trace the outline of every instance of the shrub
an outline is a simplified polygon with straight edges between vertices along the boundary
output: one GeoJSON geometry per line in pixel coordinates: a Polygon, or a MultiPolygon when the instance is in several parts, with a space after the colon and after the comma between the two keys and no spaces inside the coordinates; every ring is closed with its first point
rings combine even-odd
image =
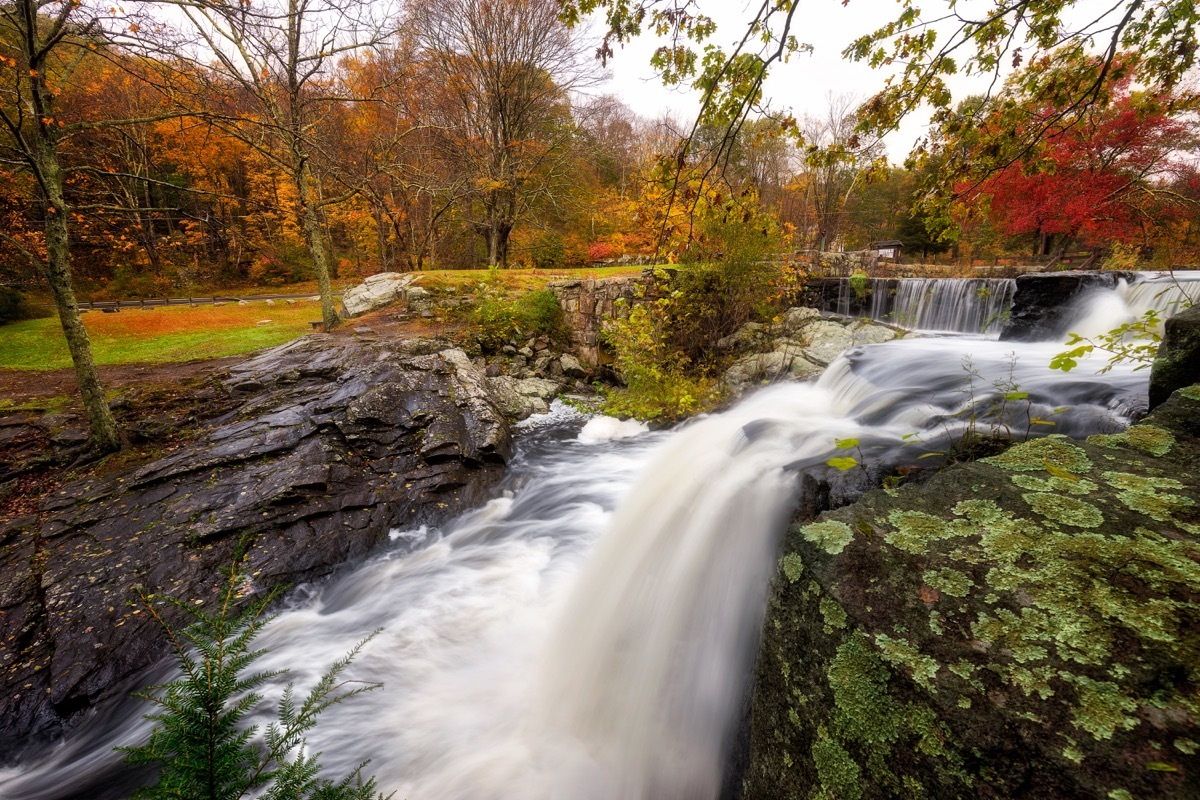
{"type": "Polygon", "coordinates": [[[670,309],[673,328],[672,337],[677,347],[695,363],[711,358],[718,340],[733,333],[748,321],[769,316],[778,302],[781,266],[772,261],[781,246],[780,236],[769,220],[756,218],[747,221],[714,221],[705,226],[701,246],[690,248],[676,279],[674,301],[670,309]]]}
{"type": "Polygon", "coordinates": [[[674,348],[668,340],[667,311],[673,301],[669,297],[633,306],[626,316],[610,321],[605,329],[604,338],[614,351],[614,366],[625,386],[606,389],[602,411],[610,415],[648,420],[674,420],[711,408],[719,399],[714,381],[706,378],[688,376],[689,361],[686,356],[674,348]]]}
{"type": "Polygon", "coordinates": [[[265,651],[252,649],[253,640],[270,619],[264,613],[275,592],[252,602],[244,612],[236,613],[239,580],[233,571],[215,614],[173,598],[161,599],[193,621],[181,632],[164,620],[153,595],[140,595],[151,615],[162,625],[172,644],[182,677],[140,694],[161,709],[147,717],[156,724],[146,744],[123,749],[128,763],[154,765],[160,768],[159,781],[134,793],[136,798],[192,798],[196,800],[232,800],[252,796],[281,800],[377,800],[374,779],[362,780],[361,766],[338,784],[318,777],[320,753],[308,753],[305,736],[325,709],[378,687],[379,683],[351,685],[340,676],[368,640],[358,643],[348,655],[334,663],[301,701],[296,698],[290,683],[279,702],[278,721],[270,723],[260,741],[255,726],[242,727],[243,719],[263,701],[257,689],[280,673],[247,671],[265,651]]]}
{"type": "Polygon", "coordinates": [[[557,234],[547,233],[537,238],[530,247],[530,262],[533,267],[539,269],[552,269],[561,267],[565,261],[566,249],[563,238],[557,234]]]}
{"type": "Polygon", "coordinates": [[[499,347],[510,339],[533,335],[546,335],[558,341],[565,341],[565,327],[562,310],[555,295],[548,289],[529,291],[514,297],[508,294],[497,281],[490,280],[481,286],[472,312],[473,320],[479,327],[479,338],[486,346],[499,347]]]}
{"type": "Polygon", "coordinates": [[[0,325],[25,318],[26,308],[24,296],[15,290],[4,286],[0,286],[0,325]]]}
{"type": "Polygon", "coordinates": [[[591,244],[588,249],[588,258],[589,262],[605,261],[616,257],[616,248],[608,242],[603,241],[599,241],[591,244]]]}

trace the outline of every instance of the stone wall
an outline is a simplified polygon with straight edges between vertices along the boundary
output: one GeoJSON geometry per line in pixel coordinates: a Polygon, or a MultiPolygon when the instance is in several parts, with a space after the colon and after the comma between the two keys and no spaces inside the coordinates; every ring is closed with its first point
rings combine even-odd
{"type": "Polygon", "coordinates": [[[625,276],[595,279],[591,278],[554,282],[548,285],[559,301],[572,334],[572,343],[579,358],[587,366],[598,366],[601,356],[600,337],[605,319],[627,315],[632,304],[653,293],[655,282],[655,270],[648,269],[638,276],[625,276]]]}

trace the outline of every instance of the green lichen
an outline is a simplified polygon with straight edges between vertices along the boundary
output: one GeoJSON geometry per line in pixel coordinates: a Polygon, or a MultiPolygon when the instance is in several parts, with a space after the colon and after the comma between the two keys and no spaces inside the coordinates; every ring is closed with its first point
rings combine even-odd
{"type": "Polygon", "coordinates": [[[1176,518],[1179,511],[1185,508],[1195,506],[1195,501],[1188,497],[1180,495],[1126,491],[1118,493],[1117,497],[1131,509],[1160,522],[1167,522],[1176,518]]]}
{"type": "Polygon", "coordinates": [[[1178,390],[1178,394],[1192,400],[1200,401],[1200,385],[1193,385],[1178,390]]]}
{"type": "Polygon", "coordinates": [[[1010,474],[1010,480],[1019,487],[1033,492],[1053,492],[1084,496],[1091,495],[1099,488],[1097,484],[1085,479],[1077,478],[1073,480],[1053,476],[1048,479],[1044,479],[1030,474],[1010,474]]]}
{"type": "Polygon", "coordinates": [[[1082,528],[1098,528],[1104,520],[1102,512],[1092,504],[1070,497],[1047,493],[1028,493],[1021,495],[1034,511],[1054,523],[1082,528]]]}
{"type": "Polygon", "coordinates": [[[1169,453],[1176,443],[1174,435],[1166,429],[1150,424],[1138,424],[1119,434],[1099,434],[1088,437],[1087,442],[1097,446],[1113,448],[1124,447],[1139,450],[1159,458],[1169,453]]]}
{"type": "Polygon", "coordinates": [[[1101,476],[1106,483],[1118,489],[1142,493],[1155,493],[1161,489],[1183,489],[1185,485],[1174,479],[1155,477],[1150,477],[1124,472],[1106,471],[1101,476]]]}
{"type": "Polygon", "coordinates": [[[1092,463],[1083,449],[1061,436],[1052,436],[1034,440],[1013,447],[998,456],[982,459],[985,462],[1011,471],[1026,471],[1047,470],[1047,466],[1074,474],[1082,473],[1091,469],[1092,463]]]}
{"type": "Polygon", "coordinates": [[[884,634],[876,634],[875,641],[886,661],[910,673],[916,683],[929,690],[934,690],[934,683],[939,667],[938,663],[931,657],[920,652],[920,650],[909,642],[901,639],[894,639],[884,634]]]}
{"type": "Polygon", "coordinates": [[[781,560],[780,567],[785,577],[789,583],[795,583],[802,577],[804,569],[804,564],[802,559],[798,554],[792,553],[788,553],[783,556],[781,560]]]}
{"type": "Polygon", "coordinates": [[[819,606],[820,612],[825,622],[827,633],[832,633],[834,629],[842,629],[846,626],[847,620],[847,616],[845,612],[838,603],[827,597],[823,597],[820,601],[819,606]]]}
{"type": "Polygon", "coordinates": [[[825,726],[821,726],[812,747],[812,756],[822,790],[818,797],[825,797],[838,800],[859,800],[862,796],[861,772],[858,765],[846,750],[835,740],[830,737],[825,726]]]}
{"type": "Polygon", "coordinates": [[[1076,725],[1089,733],[1097,740],[1109,740],[1117,730],[1131,730],[1138,725],[1138,720],[1127,713],[1136,710],[1137,704],[1115,684],[1105,681],[1095,681],[1085,676],[1063,673],[1059,676],[1075,686],[1079,702],[1073,710],[1073,720],[1076,725]]]}
{"type": "Polygon", "coordinates": [[[926,552],[933,542],[971,533],[962,526],[944,521],[935,516],[919,511],[892,511],[887,518],[896,531],[886,533],[884,539],[892,546],[909,553],[920,554],[926,552]]]}
{"type": "Polygon", "coordinates": [[[802,528],[801,532],[805,539],[821,548],[831,555],[840,554],[853,539],[853,531],[847,524],[837,521],[822,521],[809,524],[802,528]]]}
{"type": "Polygon", "coordinates": [[[922,577],[926,584],[939,590],[941,593],[955,597],[965,597],[974,585],[972,579],[967,575],[955,569],[945,568],[937,570],[926,570],[922,577]]]}

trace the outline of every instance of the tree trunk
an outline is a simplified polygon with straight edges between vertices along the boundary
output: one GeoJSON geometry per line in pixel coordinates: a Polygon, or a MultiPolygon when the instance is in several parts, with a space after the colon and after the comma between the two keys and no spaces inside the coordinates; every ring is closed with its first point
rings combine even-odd
{"type": "Polygon", "coordinates": [[[73,290],[70,267],[67,216],[68,211],[61,189],[62,174],[53,143],[43,144],[39,166],[45,181],[45,239],[47,255],[44,272],[50,286],[76,374],[78,384],[90,428],[89,445],[98,452],[117,451],[121,446],[117,428],[97,373],[87,331],[82,322],[73,290]]]}
{"type": "Polygon", "coordinates": [[[331,276],[324,233],[320,220],[316,203],[313,202],[311,173],[306,157],[297,156],[294,175],[301,205],[301,221],[313,262],[321,300],[323,321],[326,330],[331,330],[337,326],[340,321],[334,306],[331,276]]]}

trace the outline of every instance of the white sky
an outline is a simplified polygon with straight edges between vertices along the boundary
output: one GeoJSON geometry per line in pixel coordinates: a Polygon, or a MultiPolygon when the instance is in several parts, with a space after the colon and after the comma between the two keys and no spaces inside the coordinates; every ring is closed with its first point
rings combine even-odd
{"type": "MultiPolygon", "coordinates": [[[[898,0],[849,0],[845,6],[841,0],[803,0],[792,32],[800,42],[812,45],[814,52],[794,55],[789,63],[774,66],[765,86],[765,95],[775,109],[789,109],[798,116],[819,115],[827,108],[827,94],[849,94],[862,102],[881,88],[887,73],[874,70],[863,63],[844,60],[840,54],[855,39],[894,19],[902,9],[898,0]]],[[[664,88],[648,63],[659,42],[646,35],[617,52],[609,62],[610,80],[598,87],[599,92],[615,95],[638,114],[652,118],[668,113],[690,122],[697,110],[699,97],[695,91],[664,88]]],[[[719,28],[712,41],[729,47],[745,33],[745,21],[752,15],[747,0],[700,0],[703,11],[713,17],[719,28]]],[[[900,163],[915,141],[924,134],[929,119],[919,114],[910,116],[897,131],[884,140],[891,160],[900,163]]],[[[956,77],[948,81],[956,99],[987,90],[990,80],[984,76],[970,78],[956,77]]],[[[1099,0],[1080,0],[1079,12],[1101,14],[1113,4],[1099,0]]],[[[945,6],[936,0],[923,4],[931,14],[944,13],[945,6]]],[[[960,12],[968,3],[962,2],[960,12]]]]}

